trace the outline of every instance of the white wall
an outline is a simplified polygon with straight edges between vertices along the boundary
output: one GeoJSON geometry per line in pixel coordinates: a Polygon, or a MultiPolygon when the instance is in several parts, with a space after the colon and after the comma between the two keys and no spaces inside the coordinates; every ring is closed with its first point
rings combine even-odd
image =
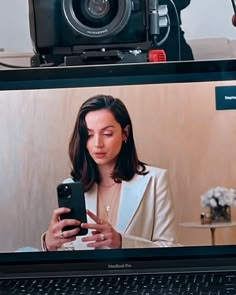
{"type": "Polygon", "coordinates": [[[233,26],[231,20],[234,13],[232,7],[231,0],[192,0],[190,4],[182,13],[183,27],[186,33],[186,38],[189,39],[205,38],[214,37],[225,37],[231,39],[236,39],[236,27],[233,26]]]}
{"type": "Polygon", "coordinates": [[[24,52],[31,52],[32,50],[31,40],[30,38],[28,22],[28,0],[0,0],[0,48],[4,48],[6,51],[17,52],[15,51],[24,52]]]}
{"type": "MultiPolygon", "coordinates": [[[[233,12],[231,0],[192,0],[190,6],[184,10],[182,14],[183,28],[185,30],[187,39],[192,39],[210,37],[225,37],[231,39],[236,39],[236,28],[232,26],[231,19],[233,12]]],[[[31,52],[32,50],[28,24],[28,0],[0,0],[0,48],[4,48],[8,51],[14,52],[18,51],[23,52],[31,52]]]]}

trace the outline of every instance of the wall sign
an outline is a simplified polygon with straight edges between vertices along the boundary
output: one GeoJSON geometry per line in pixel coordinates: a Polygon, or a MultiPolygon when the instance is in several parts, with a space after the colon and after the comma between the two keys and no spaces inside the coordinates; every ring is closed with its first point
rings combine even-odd
{"type": "Polygon", "coordinates": [[[236,109],[236,86],[218,86],[216,87],[215,88],[216,106],[216,110],[225,110],[236,109]]]}

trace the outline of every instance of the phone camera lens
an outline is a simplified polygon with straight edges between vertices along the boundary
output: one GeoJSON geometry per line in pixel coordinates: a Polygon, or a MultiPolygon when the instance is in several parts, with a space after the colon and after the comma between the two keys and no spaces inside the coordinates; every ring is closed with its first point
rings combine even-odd
{"type": "Polygon", "coordinates": [[[59,194],[61,198],[68,198],[66,199],[70,198],[72,193],[71,190],[70,186],[66,185],[61,185],[63,186],[60,186],[59,190],[59,194]]]}
{"type": "Polygon", "coordinates": [[[63,188],[65,188],[64,191],[64,197],[66,198],[70,198],[71,196],[71,188],[67,185],[63,188]]]}

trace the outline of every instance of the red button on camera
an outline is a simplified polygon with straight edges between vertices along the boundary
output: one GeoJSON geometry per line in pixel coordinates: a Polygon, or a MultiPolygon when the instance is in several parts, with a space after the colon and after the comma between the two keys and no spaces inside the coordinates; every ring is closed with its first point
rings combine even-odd
{"type": "Polygon", "coordinates": [[[166,54],[164,50],[160,49],[153,49],[155,50],[150,50],[148,54],[148,58],[150,62],[165,62],[166,60],[166,54]]]}

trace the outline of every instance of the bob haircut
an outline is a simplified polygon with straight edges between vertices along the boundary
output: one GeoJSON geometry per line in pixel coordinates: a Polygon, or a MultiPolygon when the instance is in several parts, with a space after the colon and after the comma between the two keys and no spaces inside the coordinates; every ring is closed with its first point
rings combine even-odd
{"type": "Polygon", "coordinates": [[[86,116],[89,112],[104,109],[109,110],[120,125],[122,130],[127,126],[129,126],[129,132],[126,143],[123,142],[114,170],[111,174],[111,176],[116,182],[120,182],[123,180],[128,181],[132,179],[135,174],[147,174],[145,164],[138,160],[133,134],[132,123],[128,112],[125,106],[121,100],[107,95],[97,95],[86,100],[82,105],[78,113],[69,145],[69,155],[72,166],[71,175],[75,181],[80,181],[87,192],[92,187],[95,182],[98,184],[100,183],[100,175],[96,164],[88,152],[86,145],[88,138],[88,132],[85,119],[86,116]]]}

